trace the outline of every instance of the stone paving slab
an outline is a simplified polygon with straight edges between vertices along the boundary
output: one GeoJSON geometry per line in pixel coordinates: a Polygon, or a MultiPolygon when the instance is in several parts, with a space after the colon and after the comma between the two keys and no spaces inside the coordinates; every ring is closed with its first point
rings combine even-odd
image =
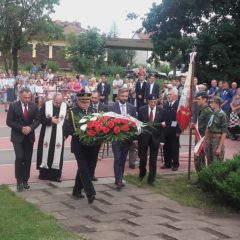
{"type": "MultiPolygon", "coordinates": [[[[94,183],[97,191],[97,198],[92,205],[87,204],[87,199],[76,200],[72,198],[71,194],[74,181],[65,181],[61,183],[44,183],[31,185],[31,189],[17,194],[19,196],[30,202],[47,214],[51,214],[68,230],[76,233],[82,236],[86,239],[97,240],[157,240],[220,240],[224,239],[235,240],[240,239],[240,216],[236,214],[231,216],[205,214],[203,211],[193,208],[184,207],[168,198],[152,192],[150,190],[139,188],[129,184],[119,192],[115,188],[113,178],[106,178],[94,183]]],[[[17,190],[14,186],[10,186],[13,192],[17,190]]]]}

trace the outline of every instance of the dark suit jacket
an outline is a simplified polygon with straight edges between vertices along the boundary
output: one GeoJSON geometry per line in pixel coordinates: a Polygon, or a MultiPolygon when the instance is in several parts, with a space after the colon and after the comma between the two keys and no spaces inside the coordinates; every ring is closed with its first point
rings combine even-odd
{"type": "MultiPolygon", "coordinates": [[[[136,117],[136,109],[132,104],[128,103],[126,103],[127,109],[127,114],[128,114],[133,117],[136,117]]],[[[111,106],[109,106],[109,111],[115,112],[116,113],[121,114],[120,105],[119,107],[119,103],[118,101],[116,102],[111,106]]]]}
{"type": "Polygon", "coordinates": [[[142,100],[144,100],[146,85],[148,84],[144,81],[141,89],[141,85],[140,81],[137,81],[135,89],[136,95],[136,97],[137,101],[139,99],[138,96],[139,95],[143,96],[142,97],[141,101],[142,100]]]}
{"type": "Polygon", "coordinates": [[[163,109],[165,110],[166,114],[165,122],[166,124],[166,129],[165,127],[166,132],[166,136],[176,136],[176,134],[181,134],[181,130],[178,124],[177,125],[176,127],[171,126],[173,121],[176,121],[176,114],[178,107],[179,103],[178,99],[177,101],[175,101],[172,107],[170,107],[168,102],[164,104],[163,109]]]}
{"type": "MultiPolygon", "coordinates": [[[[154,83],[152,91],[152,95],[158,98],[158,100],[160,96],[159,94],[160,90],[160,86],[156,83],[154,83]]],[[[144,97],[145,99],[149,99],[148,98],[150,94],[150,83],[147,83],[146,86],[144,97]]]]}
{"type": "Polygon", "coordinates": [[[107,112],[108,110],[108,105],[104,104],[100,102],[99,101],[97,111],[94,107],[93,109],[93,105],[91,102],[91,105],[90,105],[92,109],[98,113],[101,112],[107,112]]]}
{"type": "Polygon", "coordinates": [[[97,86],[97,91],[98,91],[100,96],[105,96],[105,98],[108,98],[109,95],[111,90],[110,85],[109,83],[105,82],[104,89],[102,93],[102,83],[99,83],[97,86]]]}
{"type": "Polygon", "coordinates": [[[28,136],[29,137],[31,142],[35,142],[35,135],[34,131],[39,125],[40,124],[39,119],[39,112],[38,108],[34,103],[30,102],[28,105],[28,119],[27,123],[24,119],[23,113],[22,106],[20,101],[18,101],[11,104],[10,103],[9,110],[7,116],[6,124],[11,128],[11,141],[16,143],[20,143],[23,142],[25,136],[22,132],[22,128],[23,126],[27,126],[31,127],[32,130],[28,136]]]}
{"type": "MultiPolygon", "coordinates": [[[[150,139],[152,138],[153,143],[155,147],[159,146],[160,142],[163,143],[165,142],[165,129],[161,126],[156,126],[155,128],[149,127],[148,126],[144,129],[148,131],[147,132],[143,132],[138,138],[139,142],[144,145],[148,145],[150,139]]],[[[139,108],[138,117],[139,120],[145,123],[148,123],[149,121],[149,117],[148,110],[149,106],[147,105],[146,105],[139,108]]],[[[156,112],[154,120],[154,123],[159,123],[165,122],[165,111],[159,106],[156,107],[156,112]]]]}

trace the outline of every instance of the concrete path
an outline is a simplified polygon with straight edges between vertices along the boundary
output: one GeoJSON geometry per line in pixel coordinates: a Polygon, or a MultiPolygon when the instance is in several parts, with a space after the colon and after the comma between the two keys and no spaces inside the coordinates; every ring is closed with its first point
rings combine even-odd
{"type": "MultiPolygon", "coordinates": [[[[101,178],[95,185],[97,193],[97,200],[91,205],[88,204],[86,199],[74,200],[71,196],[73,181],[65,181],[61,183],[41,183],[31,184],[31,190],[16,194],[32,203],[44,212],[52,215],[70,231],[75,232],[86,239],[99,240],[193,240],[218,240],[223,239],[236,240],[240,240],[240,215],[234,215],[225,216],[221,215],[206,215],[200,210],[181,206],[177,203],[165,197],[147,190],[130,185],[119,191],[114,188],[113,178],[101,178]]],[[[15,192],[15,185],[10,188],[15,192]]]]}

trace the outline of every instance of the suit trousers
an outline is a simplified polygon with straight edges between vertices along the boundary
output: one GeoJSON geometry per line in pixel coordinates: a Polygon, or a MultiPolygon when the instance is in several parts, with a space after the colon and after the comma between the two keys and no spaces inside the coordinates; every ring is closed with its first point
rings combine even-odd
{"type": "Polygon", "coordinates": [[[81,192],[83,188],[87,196],[97,195],[96,194],[92,181],[92,169],[94,168],[95,164],[96,149],[95,146],[89,146],[79,145],[79,146],[78,150],[74,152],[75,157],[77,161],[78,166],[77,175],[76,173],[75,184],[73,190],[73,192],[77,193],[81,193],[81,192]]]}
{"type": "Polygon", "coordinates": [[[126,141],[121,141],[117,142],[116,141],[112,142],[112,148],[114,156],[114,169],[115,183],[122,183],[125,168],[125,164],[129,149],[131,143],[126,141]]]}
{"type": "Polygon", "coordinates": [[[169,168],[174,167],[179,167],[179,149],[180,145],[179,141],[179,137],[171,136],[166,136],[165,139],[165,144],[163,149],[164,155],[164,162],[165,166],[169,168]]]}
{"type": "Polygon", "coordinates": [[[15,161],[15,177],[19,183],[23,182],[27,182],[30,176],[30,172],[31,164],[33,149],[33,142],[31,142],[28,136],[25,136],[23,142],[19,143],[13,142],[13,145],[15,153],[16,158],[15,161]]]}
{"type": "Polygon", "coordinates": [[[138,153],[140,160],[139,171],[140,169],[139,177],[143,178],[146,174],[147,156],[148,152],[148,148],[150,148],[149,166],[149,170],[148,181],[149,182],[151,183],[155,181],[156,176],[157,160],[158,153],[159,149],[159,145],[155,146],[157,145],[153,144],[152,139],[149,140],[151,141],[147,144],[141,144],[141,142],[137,143],[139,144],[138,149],[138,153]]]}

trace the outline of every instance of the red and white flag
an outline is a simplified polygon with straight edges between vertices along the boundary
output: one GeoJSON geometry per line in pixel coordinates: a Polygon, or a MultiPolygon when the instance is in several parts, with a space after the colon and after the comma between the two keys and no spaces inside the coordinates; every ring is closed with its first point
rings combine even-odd
{"type": "Polygon", "coordinates": [[[197,142],[194,148],[194,154],[198,156],[200,156],[200,155],[204,148],[205,136],[201,137],[198,127],[198,123],[197,122],[195,129],[195,134],[196,142],[197,142]]]}
{"type": "Polygon", "coordinates": [[[182,93],[180,99],[178,109],[176,114],[176,118],[179,125],[182,130],[185,130],[189,124],[191,120],[191,107],[192,101],[191,92],[192,83],[191,85],[192,73],[192,68],[196,54],[196,52],[192,52],[190,55],[190,62],[188,72],[182,93]]]}

